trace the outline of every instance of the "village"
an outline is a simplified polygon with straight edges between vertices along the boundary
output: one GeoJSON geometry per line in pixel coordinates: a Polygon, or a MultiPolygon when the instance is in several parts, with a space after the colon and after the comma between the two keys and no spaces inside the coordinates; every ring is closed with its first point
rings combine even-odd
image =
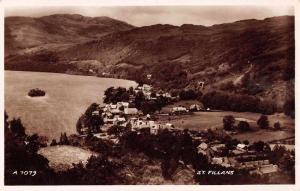
{"type": "MultiPolygon", "coordinates": [[[[271,162],[271,158],[268,154],[271,150],[268,144],[261,141],[251,144],[247,141],[242,142],[235,139],[230,138],[232,132],[221,130],[214,130],[198,131],[179,128],[170,123],[164,123],[156,119],[158,115],[162,115],[166,116],[175,115],[188,115],[194,112],[211,112],[209,108],[204,108],[203,105],[193,104],[188,108],[183,106],[172,107],[168,113],[164,112],[154,112],[148,113],[142,112],[141,107],[138,109],[136,106],[137,95],[141,93],[146,101],[156,101],[160,99],[166,100],[165,104],[178,101],[178,96],[174,97],[168,92],[159,91],[155,94],[151,85],[144,84],[128,91],[129,95],[125,96],[126,101],[120,100],[114,103],[107,103],[103,106],[98,105],[94,105],[91,114],[91,121],[98,121],[93,119],[101,118],[103,121],[103,125],[100,130],[93,126],[93,122],[90,123],[92,128],[82,125],[79,131],[82,137],[92,133],[96,138],[112,141],[115,145],[119,144],[119,137],[113,134],[108,133],[109,129],[114,127],[125,128],[138,134],[147,132],[148,134],[157,135],[165,129],[175,135],[187,133],[191,136],[194,144],[197,145],[197,153],[205,156],[209,163],[213,165],[218,165],[222,167],[240,170],[245,170],[251,175],[270,176],[282,170],[278,165],[271,162]]],[[[272,150],[280,148],[281,141],[277,141],[272,150]]],[[[294,156],[290,153],[288,157],[294,160],[294,156]]],[[[99,125],[99,122],[94,122],[95,126],[99,125]]],[[[287,153],[294,152],[291,148],[287,153]]],[[[106,95],[103,99],[107,99],[106,95]]]]}
{"type": "Polygon", "coordinates": [[[25,189],[34,186],[66,186],[75,189],[84,187],[118,189],[132,185],[155,185],[159,187],[173,186],[210,187],[220,190],[227,185],[262,188],[287,185],[288,190],[297,190],[296,171],[296,127],[297,121],[295,96],[297,92],[295,73],[297,37],[297,1],[277,3],[272,2],[217,2],[213,3],[193,1],[171,2],[155,1],[96,1],[87,3],[74,2],[29,3],[21,2],[9,3],[4,0],[1,4],[3,11],[3,84],[3,178],[2,187],[25,189]]]}

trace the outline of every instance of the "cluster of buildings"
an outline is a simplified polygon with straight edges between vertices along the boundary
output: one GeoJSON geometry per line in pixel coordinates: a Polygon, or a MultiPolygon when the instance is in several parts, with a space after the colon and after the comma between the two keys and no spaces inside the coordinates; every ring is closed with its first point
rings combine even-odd
{"type": "MultiPolygon", "coordinates": [[[[112,103],[106,105],[100,108],[102,111],[101,115],[105,124],[106,128],[108,128],[115,125],[126,127],[130,127],[132,131],[138,131],[142,129],[149,129],[151,134],[158,134],[159,130],[166,129],[166,128],[171,131],[175,131],[176,130],[172,124],[168,123],[162,123],[157,121],[151,120],[151,116],[149,114],[145,116],[136,108],[130,106],[132,105],[128,102],[117,102],[116,104],[112,104],[112,103]]],[[[100,115],[100,112],[97,110],[92,113],[94,115],[100,115]]]]}
{"type": "MultiPolygon", "coordinates": [[[[194,141],[198,144],[197,151],[205,156],[206,156],[210,164],[216,164],[224,167],[247,170],[251,174],[255,174],[263,176],[270,176],[274,173],[279,171],[278,165],[272,164],[265,153],[259,153],[249,148],[248,145],[240,143],[235,146],[231,149],[226,148],[226,145],[216,139],[212,141],[207,138],[205,132],[198,132],[196,133],[190,133],[190,134],[194,141]],[[225,153],[224,150],[228,150],[225,153]]],[[[172,132],[181,132],[182,130],[176,128],[170,123],[163,123],[158,121],[152,120],[149,114],[145,116],[132,104],[135,97],[131,94],[128,102],[118,102],[115,104],[110,103],[100,108],[102,113],[97,110],[92,113],[94,115],[100,115],[103,119],[105,128],[109,128],[116,125],[130,128],[131,131],[135,131],[139,133],[144,130],[148,130],[150,134],[157,135],[161,130],[166,129],[172,132]]],[[[145,99],[156,99],[161,96],[171,99],[177,99],[176,97],[172,97],[170,93],[160,91],[154,94],[153,92],[152,86],[145,84],[134,89],[135,93],[143,92],[145,99]]],[[[201,111],[205,110],[209,112],[209,108],[205,109],[203,105],[193,104],[189,108],[182,106],[175,106],[171,109],[169,114],[186,113],[193,111],[201,111]]],[[[105,131],[94,135],[94,136],[112,141],[115,143],[119,142],[118,138],[114,135],[108,135],[105,131]]],[[[289,140],[285,140],[287,143],[292,142],[289,140]]]]}
{"type": "Polygon", "coordinates": [[[165,123],[165,124],[157,122],[158,121],[148,120],[144,120],[140,118],[130,118],[129,122],[132,131],[136,131],[138,132],[143,129],[149,129],[150,133],[156,135],[157,135],[160,130],[167,129],[170,131],[176,131],[175,127],[170,123],[165,123]]]}
{"type": "MultiPolygon", "coordinates": [[[[257,153],[256,151],[248,149],[248,145],[243,144],[239,144],[233,149],[228,152],[230,154],[224,155],[225,144],[222,144],[217,141],[212,141],[214,142],[208,143],[204,142],[200,143],[198,147],[197,146],[198,153],[201,153],[206,156],[210,164],[216,164],[225,167],[231,167],[237,169],[242,169],[246,170],[251,174],[256,174],[264,176],[267,175],[267,176],[271,175],[279,170],[277,165],[271,164],[269,160],[267,155],[263,153],[257,153]]],[[[201,140],[201,138],[197,139],[203,141],[208,141],[206,140],[201,140]]]]}
{"type": "Polygon", "coordinates": [[[151,99],[151,96],[153,88],[152,86],[147,84],[144,84],[141,86],[136,87],[134,91],[136,92],[134,93],[143,92],[144,95],[146,99],[151,99]]]}
{"type": "MultiPolygon", "coordinates": [[[[248,145],[242,143],[238,144],[225,155],[223,150],[228,149],[224,144],[217,140],[209,141],[206,137],[204,132],[196,134],[191,133],[193,140],[198,144],[197,151],[207,157],[209,163],[231,168],[248,170],[249,174],[255,174],[263,176],[267,175],[267,176],[271,175],[279,170],[277,165],[271,164],[266,154],[257,152],[248,148],[248,145]]],[[[104,112],[100,114],[99,111],[94,111],[93,115],[101,115],[104,121],[104,125],[107,129],[115,125],[126,127],[130,128],[131,131],[135,131],[139,133],[147,129],[151,134],[156,135],[163,129],[167,129],[172,132],[180,132],[181,130],[176,128],[170,123],[162,123],[159,121],[152,120],[150,115],[145,116],[136,108],[131,106],[131,102],[118,102],[115,104],[107,104],[100,109],[104,112]]],[[[108,135],[105,131],[94,136],[104,139],[108,139],[118,144],[118,138],[112,135],[108,135]]],[[[190,110],[185,107],[179,106],[172,108],[172,112],[187,112],[190,110]]],[[[199,106],[195,104],[189,108],[198,110],[203,109],[199,106]]],[[[147,92],[152,90],[146,86],[140,90],[147,92]]]]}
{"type": "MultiPolygon", "coordinates": [[[[242,169],[246,170],[251,174],[255,174],[263,176],[269,176],[275,173],[279,170],[277,165],[271,164],[266,154],[257,152],[248,148],[248,145],[242,143],[238,144],[225,155],[224,152],[226,145],[217,140],[209,141],[205,136],[195,135],[191,133],[193,140],[199,144],[197,148],[198,152],[202,154],[207,157],[208,161],[212,164],[216,164],[225,167],[229,167],[237,169],[242,169]]],[[[105,125],[109,128],[114,125],[129,127],[133,131],[140,132],[147,129],[152,134],[157,135],[160,130],[167,129],[172,132],[178,132],[182,130],[176,128],[170,123],[161,123],[157,121],[151,120],[151,116],[141,116],[138,110],[134,110],[132,114],[126,114],[124,110],[129,108],[129,104],[126,102],[119,102],[116,104],[108,104],[102,108],[103,112],[102,114],[104,119],[105,125]],[[123,111],[119,109],[124,107],[123,111]]],[[[94,136],[104,139],[108,139],[116,143],[119,141],[117,137],[110,135],[106,133],[101,133],[94,136]]]]}
{"type": "Polygon", "coordinates": [[[130,107],[130,103],[128,102],[117,102],[117,104],[107,104],[102,108],[101,108],[103,112],[101,113],[102,117],[105,124],[110,124],[115,125],[126,126],[127,124],[127,120],[128,116],[136,116],[140,114],[141,114],[138,110],[138,109],[134,107],[130,107]]]}
{"type": "MultiPolygon", "coordinates": [[[[144,116],[143,113],[136,108],[134,100],[137,93],[142,92],[144,95],[146,100],[152,100],[156,99],[161,96],[166,98],[170,100],[170,101],[179,99],[178,97],[174,97],[168,92],[161,91],[154,92],[152,86],[147,84],[142,84],[144,85],[139,86],[134,89],[135,94],[130,94],[129,101],[118,102],[115,104],[111,103],[104,106],[93,112],[92,115],[97,115],[101,116],[104,122],[104,127],[108,128],[115,125],[126,127],[130,127],[132,131],[138,131],[141,129],[145,129],[149,128],[151,134],[156,134],[162,129],[168,129],[171,131],[176,131],[173,125],[169,123],[163,123],[155,121],[150,119],[150,115],[144,116]],[[100,110],[102,111],[100,115],[100,110]]],[[[203,107],[197,104],[193,104],[189,109],[183,106],[175,106],[171,109],[169,114],[187,113],[190,111],[198,111],[203,109],[203,107]]]]}

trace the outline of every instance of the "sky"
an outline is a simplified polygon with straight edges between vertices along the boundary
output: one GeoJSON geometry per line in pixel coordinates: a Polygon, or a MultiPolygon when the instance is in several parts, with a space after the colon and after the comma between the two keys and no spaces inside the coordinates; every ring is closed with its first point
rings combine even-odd
{"type": "Polygon", "coordinates": [[[288,15],[294,15],[294,10],[292,6],[243,6],[240,5],[236,6],[133,6],[129,7],[124,6],[114,7],[86,7],[78,6],[74,7],[64,6],[56,7],[58,6],[36,7],[7,7],[5,10],[5,16],[22,16],[39,17],[54,14],[80,14],[84,16],[96,17],[97,16],[106,16],[123,21],[136,26],[144,26],[156,24],[170,24],[179,26],[183,24],[190,24],[210,26],[216,24],[226,23],[248,19],[263,19],[269,17],[288,15]]]}

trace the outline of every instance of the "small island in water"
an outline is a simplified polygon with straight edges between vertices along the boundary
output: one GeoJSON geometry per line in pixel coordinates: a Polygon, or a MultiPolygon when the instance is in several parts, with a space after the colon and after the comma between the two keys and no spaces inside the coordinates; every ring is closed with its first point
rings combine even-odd
{"type": "Polygon", "coordinates": [[[32,89],[28,92],[28,96],[32,97],[36,97],[45,96],[46,93],[44,93],[46,92],[38,88],[34,88],[36,89],[32,89]]]}

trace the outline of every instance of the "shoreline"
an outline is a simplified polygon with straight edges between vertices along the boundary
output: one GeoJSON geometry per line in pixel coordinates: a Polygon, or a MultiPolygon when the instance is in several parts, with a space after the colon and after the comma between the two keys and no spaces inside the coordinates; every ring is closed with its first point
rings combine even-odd
{"type": "Polygon", "coordinates": [[[75,74],[64,72],[55,72],[41,71],[37,71],[21,70],[10,70],[4,69],[4,77],[6,72],[24,72],[28,73],[26,72],[42,73],[55,74],[68,75],[72,76],[89,77],[93,77],[107,79],[111,79],[120,80],[131,81],[136,83],[137,86],[139,84],[135,81],[130,79],[122,78],[109,77],[93,75],[76,74],[75,74]]]}

